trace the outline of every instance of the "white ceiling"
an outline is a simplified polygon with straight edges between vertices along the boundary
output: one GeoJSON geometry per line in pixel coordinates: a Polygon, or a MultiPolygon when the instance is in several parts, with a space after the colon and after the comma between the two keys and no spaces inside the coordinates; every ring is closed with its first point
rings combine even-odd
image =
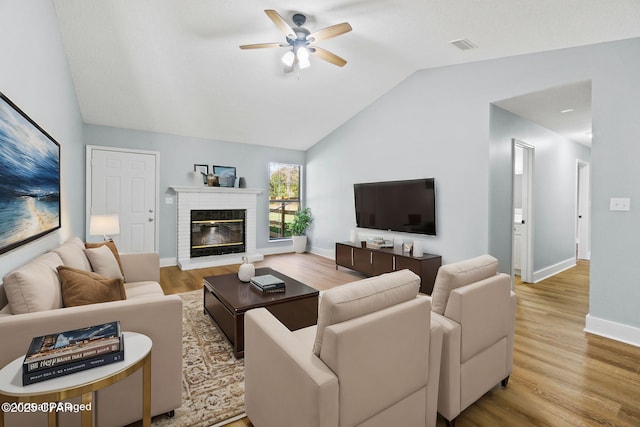
{"type": "Polygon", "coordinates": [[[86,123],[221,140],[306,150],[416,70],[640,36],[640,0],[328,0],[324,1],[192,0],[54,0],[82,115],[86,123]],[[288,21],[294,12],[303,12],[308,18],[305,27],[312,31],[345,21],[350,23],[354,31],[317,44],[349,61],[342,69],[312,56],[312,67],[298,73],[285,74],[280,59],[283,49],[239,50],[241,44],[284,41],[284,37],[262,10],[275,9],[288,21]],[[448,43],[454,39],[468,38],[479,48],[463,52],[448,43]]]}
{"type": "Polygon", "coordinates": [[[538,124],[583,145],[591,146],[592,135],[591,92],[591,80],[559,87],[550,88],[493,103],[504,109],[538,124]]]}

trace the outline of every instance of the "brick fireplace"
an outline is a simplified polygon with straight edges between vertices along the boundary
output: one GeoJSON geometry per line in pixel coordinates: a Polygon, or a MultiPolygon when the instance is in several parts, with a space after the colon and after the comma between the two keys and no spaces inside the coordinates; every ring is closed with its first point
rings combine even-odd
{"type": "MultiPolygon", "coordinates": [[[[240,263],[243,256],[247,256],[251,262],[263,260],[263,256],[256,251],[256,226],[257,196],[263,191],[259,189],[217,187],[184,187],[172,186],[171,188],[177,195],[177,256],[178,266],[183,270],[235,264],[240,263]],[[205,244],[195,244],[206,248],[199,252],[193,253],[193,215],[194,211],[203,212],[235,212],[223,214],[221,218],[211,218],[209,223],[201,222],[196,224],[196,240],[205,240],[205,244]],[[236,216],[242,216],[244,230],[242,230],[243,249],[238,245],[224,247],[232,240],[238,240],[240,234],[237,227],[233,228],[219,225],[236,222],[236,216]]],[[[204,221],[203,217],[196,215],[196,221],[204,221]]]]}

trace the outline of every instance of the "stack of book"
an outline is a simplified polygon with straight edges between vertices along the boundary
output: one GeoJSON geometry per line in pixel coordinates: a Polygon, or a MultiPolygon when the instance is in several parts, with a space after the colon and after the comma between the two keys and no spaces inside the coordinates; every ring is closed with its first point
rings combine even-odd
{"type": "Polygon", "coordinates": [[[257,290],[263,293],[279,293],[287,291],[283,280],[277,277],[269,274],[252,277],[250,281],[251,285],[257,290]]]}
{"type": "Polygon", "coordinates": [[[84,328],[46,335],[33,338],[23,363],[23,385],[31,384],[124,360],[124,341],[120,329],[120,321],[116,321],[84,328]]]}

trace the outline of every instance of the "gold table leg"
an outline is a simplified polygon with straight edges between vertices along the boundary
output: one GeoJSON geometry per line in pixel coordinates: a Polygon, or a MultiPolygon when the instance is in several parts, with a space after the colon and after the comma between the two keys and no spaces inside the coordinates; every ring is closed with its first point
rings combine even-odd
{"type": "Polygon", "coordinates": [[[89,427],[93,425],[93,402],[92,404],[93,396],[93,392],[91,391],[86,393],[82,394],[82,404],[84,409],[81,413],[81,423],[82,427],[89,427]]]}
{"type": "Polygon", "coordinates": [[[151,427],[151,353],[149,353],[145,360],[143,367],[143,427],[151,427]]]}
{"type": "Polygon", "coordinates": [[[51,427],[57,427],[57,411],[49,409],[48,414],[48,426],[51,427]]]}

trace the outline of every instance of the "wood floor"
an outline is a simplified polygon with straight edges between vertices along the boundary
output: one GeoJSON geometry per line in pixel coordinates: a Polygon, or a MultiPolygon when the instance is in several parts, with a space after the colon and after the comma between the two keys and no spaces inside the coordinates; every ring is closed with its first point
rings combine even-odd
{"type": "MultiPolygon", "coordinates": [[[[640,426],[640,348],[610,340],[583,332],[585,317],[588,311],[589,264],[581,261],[576,267],[534,285],[517,282],[514,289],[518,297],[516,316],[514,367],[507,388],[496,387],[460,415],[457,422],[457,427],[476,426],[640,426]]],[[[322,290],[360,279],[361,275],[341,268],[337,271],[332,260],[310,254],[286,254],[269,256],[255,266],[269,266],[313,287],[322,290]]],[[[182,272],[176,267],[161,268],[161,284],[166,293],[175,293],[202,288],[202,276],[237,272],[238,265],[182,272]]],[[[253,425],[245,418],[226,427],[248,427],[253,425]]],[[[446,425],[439,416],[438,427],[446,425]]]]}

